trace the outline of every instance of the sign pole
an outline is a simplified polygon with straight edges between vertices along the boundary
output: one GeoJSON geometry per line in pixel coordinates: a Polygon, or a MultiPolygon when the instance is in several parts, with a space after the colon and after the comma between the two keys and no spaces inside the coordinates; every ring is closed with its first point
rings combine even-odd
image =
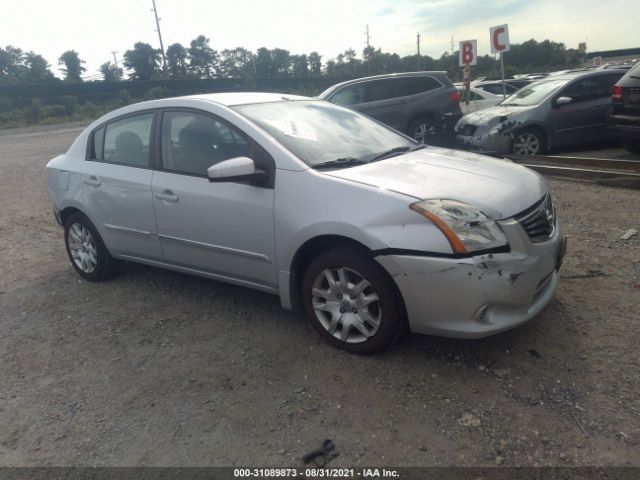
{"type": "Polygon", "coordinates": [[[501,74],[502,81],[503,101],[506,97],[505,79],[504,72],[503,52],[500,52],[500,56],[501,74]]]}

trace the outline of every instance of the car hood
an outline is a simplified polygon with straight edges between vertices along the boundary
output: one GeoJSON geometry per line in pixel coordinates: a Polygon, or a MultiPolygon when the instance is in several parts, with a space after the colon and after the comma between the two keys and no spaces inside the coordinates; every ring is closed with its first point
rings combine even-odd
{"type": "Polygon", "coordinates": [[[455,199],[480,208],[486,215],[493,219],[504,219],[521,212],[540,200],[547,191],[546,183],[540,175],[509,160],[499,159],[462,151],[433,147],[423,149],[369,164],[354,167],[321,172],[327,175],[373,186],[413,197],[417,199],[455,199]]]}
{"type": "Polygon", "coordinates": [[[487,124],[493,121],[501,118],[506,119],[516,115],[520,114],[529,110],[536,106],[503,106],[497,105],[465,115],[458,123],[458,125],[464,125],[468,124],[473,125],[480,125],[487,124]]]}

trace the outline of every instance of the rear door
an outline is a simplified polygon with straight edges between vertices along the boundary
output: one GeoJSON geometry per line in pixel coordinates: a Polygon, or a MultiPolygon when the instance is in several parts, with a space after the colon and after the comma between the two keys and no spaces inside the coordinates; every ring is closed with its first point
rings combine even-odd
{"type": "Polygon", "coordinates": [[[82,174],[84,184],[83,191],[87,212],[100,232],[111,254],[119,256],[127,256],[156,261],[162,261],[162,253],[157,236],[151,191],[152,171],[152,150],[155,112],[150,111],[119,118],[94,131],[82,174]]]}

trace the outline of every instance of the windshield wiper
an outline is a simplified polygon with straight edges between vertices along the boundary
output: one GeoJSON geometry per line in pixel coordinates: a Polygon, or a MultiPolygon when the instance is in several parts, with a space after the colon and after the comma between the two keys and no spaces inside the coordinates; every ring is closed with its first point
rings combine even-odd
{"type": "Polygon", "coordinates": [[[396,147],[391,149],[383,152],[375,156],[368,161],[371,162],[388,158],[397,154],[404,153],[408,151],[413,151],[421,149],[426,147],[426,145],[419,145],[413,148],[408,146],[396,147]]]}
{"type": "Polygon", "coordinates": [[[315,165],[311,168],[318,169],[353,166],[356,165],[361,165],[367,163],[363,160],[352,157],[345,157],[332,160],[315,165]]]}

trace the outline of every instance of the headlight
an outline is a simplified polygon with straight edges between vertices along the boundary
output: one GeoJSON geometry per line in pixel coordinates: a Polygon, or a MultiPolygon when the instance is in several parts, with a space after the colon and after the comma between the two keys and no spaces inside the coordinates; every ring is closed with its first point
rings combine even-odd
{"type": "Polygon", "coordinates": [[[466,253],[504,246],[508,244],[506,237],[498,225],[476,208],[460,201],[446,199],[424,200],[413,204],[409,207],[434,223],[445,235],[455,253],[466,253]]]}

